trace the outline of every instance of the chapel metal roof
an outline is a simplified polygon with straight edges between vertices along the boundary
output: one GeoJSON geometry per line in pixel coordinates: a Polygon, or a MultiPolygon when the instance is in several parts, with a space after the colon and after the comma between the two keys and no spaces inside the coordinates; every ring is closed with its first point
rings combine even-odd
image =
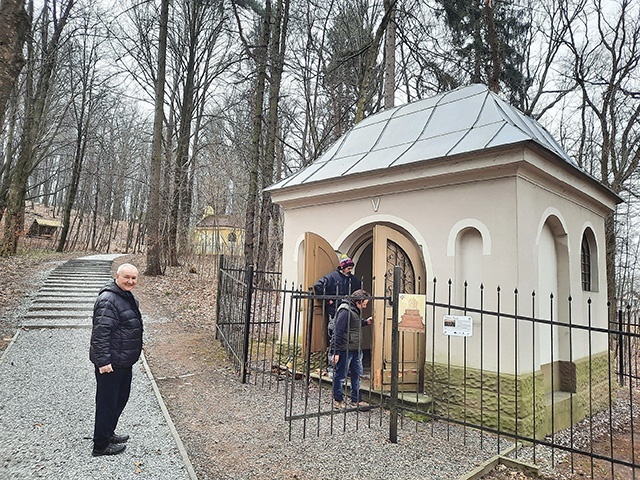
{"type": "Polygon", "coordinates": [[[513,145],[531,140],[577,169],[576,164],[547,131],[535,120],[525,115],[492,92],[485,85],[473,84],[427,99],[389,109],[369,117],[359,123],[339,139],[320,157],[310,165],[273,185],[268,190],[304,185],[324,180],[452,156],[486,149],[513,145]]]}

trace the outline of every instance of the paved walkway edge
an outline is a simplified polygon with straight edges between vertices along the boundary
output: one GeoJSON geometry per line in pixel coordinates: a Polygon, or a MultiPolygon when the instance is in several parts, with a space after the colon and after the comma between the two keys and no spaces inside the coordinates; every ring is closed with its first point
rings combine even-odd
{"type": "Polygon", "coordinates": [[[478,480],[488,473],[495,469],[497,465],[502,464],[521,471],[532,474],[537,477],[539,476],[539,467],[535,465],[508,457],[509,454],[516,450],[516,446],[514,445],[509,447],[500,454],[486,461],[470,472],[458,478],[457,480],[478,480]]]}
{"type": "Polygon", "coordinates": [[[148,364],[143,350],[141,357],[147,376],[150,381],[157,400],[160,406],[162,413],[174,439],[181,456],[184,462],[185,466],[190,478],[193,480],[197,480],[197,476],[191,463],[187,452],[167,409],[160,392],[154,377],[148,364]]]}
{"type": "Polygon", "coordinates": [[[20,332],[20,331],[19,327],[16,331],[16,332],[7,346],[0,356],[0,366],[3,362],[5,357],[11,349],[11,348],[15,342],[20,332]]]}

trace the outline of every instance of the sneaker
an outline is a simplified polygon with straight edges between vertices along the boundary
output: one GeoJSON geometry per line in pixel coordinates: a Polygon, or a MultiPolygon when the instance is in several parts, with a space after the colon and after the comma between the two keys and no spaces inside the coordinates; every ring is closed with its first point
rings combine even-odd
{"type": "Polygon", "coordinates": [[[363,409],[370,408],[370,404],[366,402],[362,401],[355,403],[355,405],[358,409],[363,409]]]}
{"type": "Polygon", "coordinates": [[[115,455],[121,453],[126,449],[126,445],[122,444],[109,444],[105,449],[99,450],[93,449],[92,454],[94,457],[98,456],[111,455],[115,455]]]}
{"type": "Polygon", "coordinates": [[[333,410],[339,411],[342,410],[346,409],[346,405],[344,401],[340,402],[338,401],[334,401],[333,404],[333,410]]]}
{"type": "Polygon", "coordinates": [[[126,434],[120,435],[114,433],[111,438],[110,441],[111,444],[118,444],[125,443],[129,440],[130,436],[126,434]]]}

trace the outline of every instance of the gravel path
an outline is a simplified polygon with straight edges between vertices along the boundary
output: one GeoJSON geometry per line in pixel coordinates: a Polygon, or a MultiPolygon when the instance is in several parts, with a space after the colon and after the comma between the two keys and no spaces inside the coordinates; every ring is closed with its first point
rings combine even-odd
{"type": "MultiPolygon", "coordinates": [[[[145,370],[145,364],[142,360],[134,366],[131,398],[122,416],[118,430],[131,435],[126,452],[117,456],[95,458],[91,456],[94,407],[95,383],[93,367],[88,358],[90,330],[85,318],[74,319],[64,318],[59,309],[52,313],[43,313],[41,320],[45,327],[38,327],[38,318],[31,308],[24,317],[30,326],[18,332],[0,360],[0,479],[129,479],[178,480],[190,478],[190,464],[185,462],[171,428],[172,424],[165,417],[155,393],[152,379],[145,370]]],[[[70,295],[75,288],[66,279],[70,295]]],[[[108,276],[110,263],[104,265],[108,276]]],[[[50,288],[45,283],[40,291],[50,288]]],[[[55,277],[56,268],[48,278],[55,277]]]]}

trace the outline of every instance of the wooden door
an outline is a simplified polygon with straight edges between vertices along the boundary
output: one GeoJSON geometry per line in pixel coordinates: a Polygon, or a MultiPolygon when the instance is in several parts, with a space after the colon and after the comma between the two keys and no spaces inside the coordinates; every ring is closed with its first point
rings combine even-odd
{"type": "MultiPolygon", "coordinates": [[[[402,267],[403,275],[400,293],[425,294],[425,269],[420,251],[413,241],[394,229],[377,224],[374,228],[373,257],[373,293],[375,297],[383,296],[391,298],[393,286],[393,270],[396,265],[402,267]]],[[[392,308],[389,302],[376,301],[374,307],[374,329],[372,347],[372,369],[375,389],[390,390],[392,308]]],[[[404,391],[421,391],[423,383],[425,346],[425,333],[400,332],[400,373],[399,386],[404,391]]]]}
{"type": "MultiPolygon", "coordinates": [[[[337,255],[330,244],[323,237],[311,232],[305,232],[304,282],[304,287],[306,290],[311,289],[317,280],[338,267],[338,259],[337,255]]],[[[324,351],[328,345],[327,332],[327,321],[324,317],[323,306],[323,302],[315,300],[313,308],[313,317],[311,341],[311,352],[324,351]]],[[[308,317],[308,304],[305,303],[303,335],[303,339],[307,338],[308,323],[305,321],[308,317]]]]}

